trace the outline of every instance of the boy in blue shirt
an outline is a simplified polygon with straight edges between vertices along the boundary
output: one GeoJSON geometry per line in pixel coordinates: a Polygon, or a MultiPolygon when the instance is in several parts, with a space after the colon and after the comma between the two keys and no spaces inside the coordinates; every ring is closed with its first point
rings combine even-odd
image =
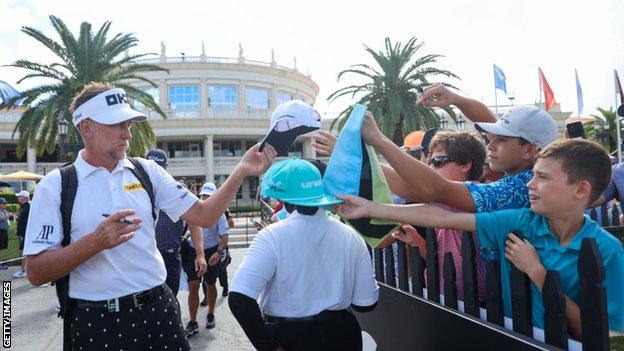
{"type": "Polygon", "coordinates": [[[566,296],[566,314],[570,333],[577,338],[581,335],[579,278],[577,272],[577,264],[582,238],[594,238],[604,262],[609,324],[610,329],[624,330],[624,251],[619,241],[601,228],[584,214],[584,209],[598,198],[611,178],[611,167],[609,157],[600,145],[586,140],[557,140],[542,151],[533,169],[534,176],[527,185],[532,209],[513,209],[496,212],[475,214],[451,212],[427,205],[414,205],[404,206],[377,204],[355,196],[338,196],[346,201],[338,207],[339,214],[348,219],[364,217],[371,217],[394,220],[428,227],[449,228],[477,232],[482,248],[493,249],[506,258],[501,260],[501,274],[505,315],[511,316],[509,273],[512,264],[528,275],[532,282],[533,325],[543,327],[543,306],[541,292],[547,270],[557,270],[566,296]],[[523,233],[525,239],[521,240],[511,232],[523,233]]]}

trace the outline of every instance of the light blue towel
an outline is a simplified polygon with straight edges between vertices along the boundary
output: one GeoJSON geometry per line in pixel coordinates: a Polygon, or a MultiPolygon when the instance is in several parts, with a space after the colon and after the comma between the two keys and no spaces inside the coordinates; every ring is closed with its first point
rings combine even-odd
{"type": "Polygon", "coordinates": [[[364,119],[364,115],[367,109],[364,105],[356,104],[349,116],[339,136],[326,169],[323,179],[325,193],[332,195],[341,194],[354,195],[358,195],[360,184],[360,176],[362,168],[362,148],[361,127],[364,119]]]}

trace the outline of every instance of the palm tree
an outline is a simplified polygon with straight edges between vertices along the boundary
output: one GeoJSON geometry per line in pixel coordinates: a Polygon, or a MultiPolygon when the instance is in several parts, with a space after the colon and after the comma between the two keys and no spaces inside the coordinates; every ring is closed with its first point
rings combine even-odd
{"type": "MultiPolygon", "coordinates": [[[[431,66],[443,55],[429,54],[417,57],[418,50],[423,47],[424,42],[419,42],[413,37],[403,46],[401,42],[393,44],[389,38],[385,38],[385,51],[376,51],[365,45],[365,49],[373,58],[378,67],[373,67],[366,64],[356,64],[338,74],[338,82],[347,73],[363,77],[367,82],[363,84],[346,86],[337,90],[329,96],[328,100],[332,102],[345,95],[349,95],[353,98],[359,95],[359,103],[367,105],[369,111],[373,112],[382,132],[398,145],[402,144],[403,136],[414,130],[439,126],[439,117],[432,109],[423,107],[415,103],[418,96],[426,86],[431,85],[431,76],[443,76],[453,78],[459,78],[454,73],[436,68],[431,66]]],[[[342,111],[331,127],[341,129],[352,109],[352,106],[342,111]]],[[[455,120],[455,115],[449,107],[445,111],[455,120]]]]}
{"type": "MultiPolygon", "coordinates": [[[[90,82],[101,82],[110,84],[124,89],[131,100],[140,102],[150,109],[165,117],[164,113],[149,94],[128,84],[128,80],[141,80],[155,87],[155,83],[141,76],[140,72],[153,71],[168,71],[156,65],[138,63],[134,61],[149,54],[121,55],[128,49],[137,46],[138,41],[133,34],[116,33],[112,38],[108,37],[111,22],[105,22],[94,34],[90,23],[82,22],[78,38],[71,32],[60,18],[50,15],[50,21],[61,41],[57,42],[33,27],[23,27],[21,31],[45,46],[57,56],[60,62],[48,64],[21,59],[8,66],[26,69],[32,71],[19,80],[18,83],[31,78],[44,78],[44,84],[23,91],[21,96],[0,103],[0,109],[9,108],[19,99],[23,98],[22,105],[28,107],[16,125],[13,135],[19,131],[18,154],[22,156],[27,147],[35,147],[40,155],[45,151],[52,153],[57,145],[58,122],[63,119],[69,124],[67,142],[81,142],[68,109],[73,96],[90,82]]],[[[132,127],[133,139],[128,152],[133,155],[144,155],[148,146],[154,145],[156,137],[148,123],[134,123],[132,127]]]]}
{"type": "Polygon", "coordinates": [[[617,150],[617,128],[616,121],[617,115],[611,106],[608,110],[598,107],[597,109],[601,115],[591,115],[596,120],[588,123],[586,132],[589,139],[592,139],[602,144],[608,152],[613,152],[617,150]],[[608,129],[604,128],[608,126],[608,129]]]}

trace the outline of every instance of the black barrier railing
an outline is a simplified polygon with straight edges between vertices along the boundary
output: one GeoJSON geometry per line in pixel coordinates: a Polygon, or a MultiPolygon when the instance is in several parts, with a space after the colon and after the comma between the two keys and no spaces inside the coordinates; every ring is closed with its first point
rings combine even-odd
{"type": "MultiPolygon", "coordinates": [[[[508,349],[498,345],[492,345],[490,340],[473,335],[468,337],[474,343],[469,345],[458,339],[454,344],[448,334],[435,332],[441,325],[457,323],[457,313],[461,314],[463,319],[472,321],[469,329],[479,333],[502,334],[495,336],[510,339],[503,344],[510,349],[525,349],[528,344],[534,349],[568,349],[569,344],[580,350],[581,343],[584,350],[609,350],[609,335],[603,263],[594,238],[583,238],[578,264],[578,274],[580,278],[581,300],[580,307],[582,326],[582,338],[579,342],[568,339],[568,323],[565,313],[566,300],[557,270],[551,270],[547,272],[542,294],[544,309],[544,330],[534,328],[531,304],[531,285],[527,275],[513,267],[510,273],[512,318],[504,318],[501,281],[500,263],[494,260],[486,261],[486,294],[485,301],[479,301],[476,267],[476,249],[472,233],[463,233],[461,250],[463,287],[463,301],[458,300],[456,263],[451,252],[444,253],[442,269],[443,288],[440,292],[440,271],[436,236],[434,230],[428,230],[426,238],[426,262],[422,261],[419,247],[407,247],[401,243],[395,247],[397,251],[397,273],[392,247],[374,250],[374,265],[377,278],[381,283],[382,290],[395,290],[406,295],[396,295],[388,291],[383,294],[402,300],[407,304],[398,316],[385,315],[386,301],[381,297],[377,309],[370,314],[357,314],[363,330],[371,334],[381,349],[403,350],[403,344],[395,339],[404,336],[398,333],[392,340],[385,340],[385,335],[398,324],[395,319],[422,319],[422,316],[411,316],[420,313],[429,313],[436,318],[428,323],[416,320],[409,322],[418,324],[418,328],[424,328],[423,334],[427,342],[419,348],[412,344],[411,349],[428,350],[441,349],[440,345],[462,349],[466,348],[486,350],[491,349],[508,349]],[[441,309],[431,309],[430,304],[441,307],[441,309]],[[539,340],[533,339],[534,334],[539,334],[539,340]],[[390,318],[384,323],[379,319],[390,318]],[[484,302],[485,309],[478,308],[484,302]]],[[[624,227],[616,227],[623,232],[624,227]]]]}

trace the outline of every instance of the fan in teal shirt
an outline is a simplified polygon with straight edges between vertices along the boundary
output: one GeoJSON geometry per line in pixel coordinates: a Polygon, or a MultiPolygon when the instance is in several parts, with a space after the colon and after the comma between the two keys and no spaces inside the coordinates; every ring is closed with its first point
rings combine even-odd
{"type": "MultiPolygon", "coordinates": [[[[558,271],[563,289],[566,295],[576,303],[580,305],[580,292],[578,271],[577,267],[581,243],[583,238],[594,238],[604,262],[606,280],[604,284],[607,292],[609,323],[610,329],[619,330],[624,329],[624,251],[619,240],[599,227],[597,223],[586,217],[583,225],[578,233],[572,239],[567,247],[561,246],[559,242],[550,232],[546,218],[527,209],[518,209],[501,211],[490,213],[480,213],[476,214],[477,231],[482,248],[497,249],[501,254],[505,252],[505,245],[508,233],[513,232],[521,233],[534,247],[545,269],[558,271]]],[[[501,276],[503,291],[504,312],[506,316],[511,316],[511,298],[509,274],[512,264],[501,256],[501,276]]],[[[531,282],[533,325],[543,328],[543,319],[544,309],[541,291],[531,282]]]]}

